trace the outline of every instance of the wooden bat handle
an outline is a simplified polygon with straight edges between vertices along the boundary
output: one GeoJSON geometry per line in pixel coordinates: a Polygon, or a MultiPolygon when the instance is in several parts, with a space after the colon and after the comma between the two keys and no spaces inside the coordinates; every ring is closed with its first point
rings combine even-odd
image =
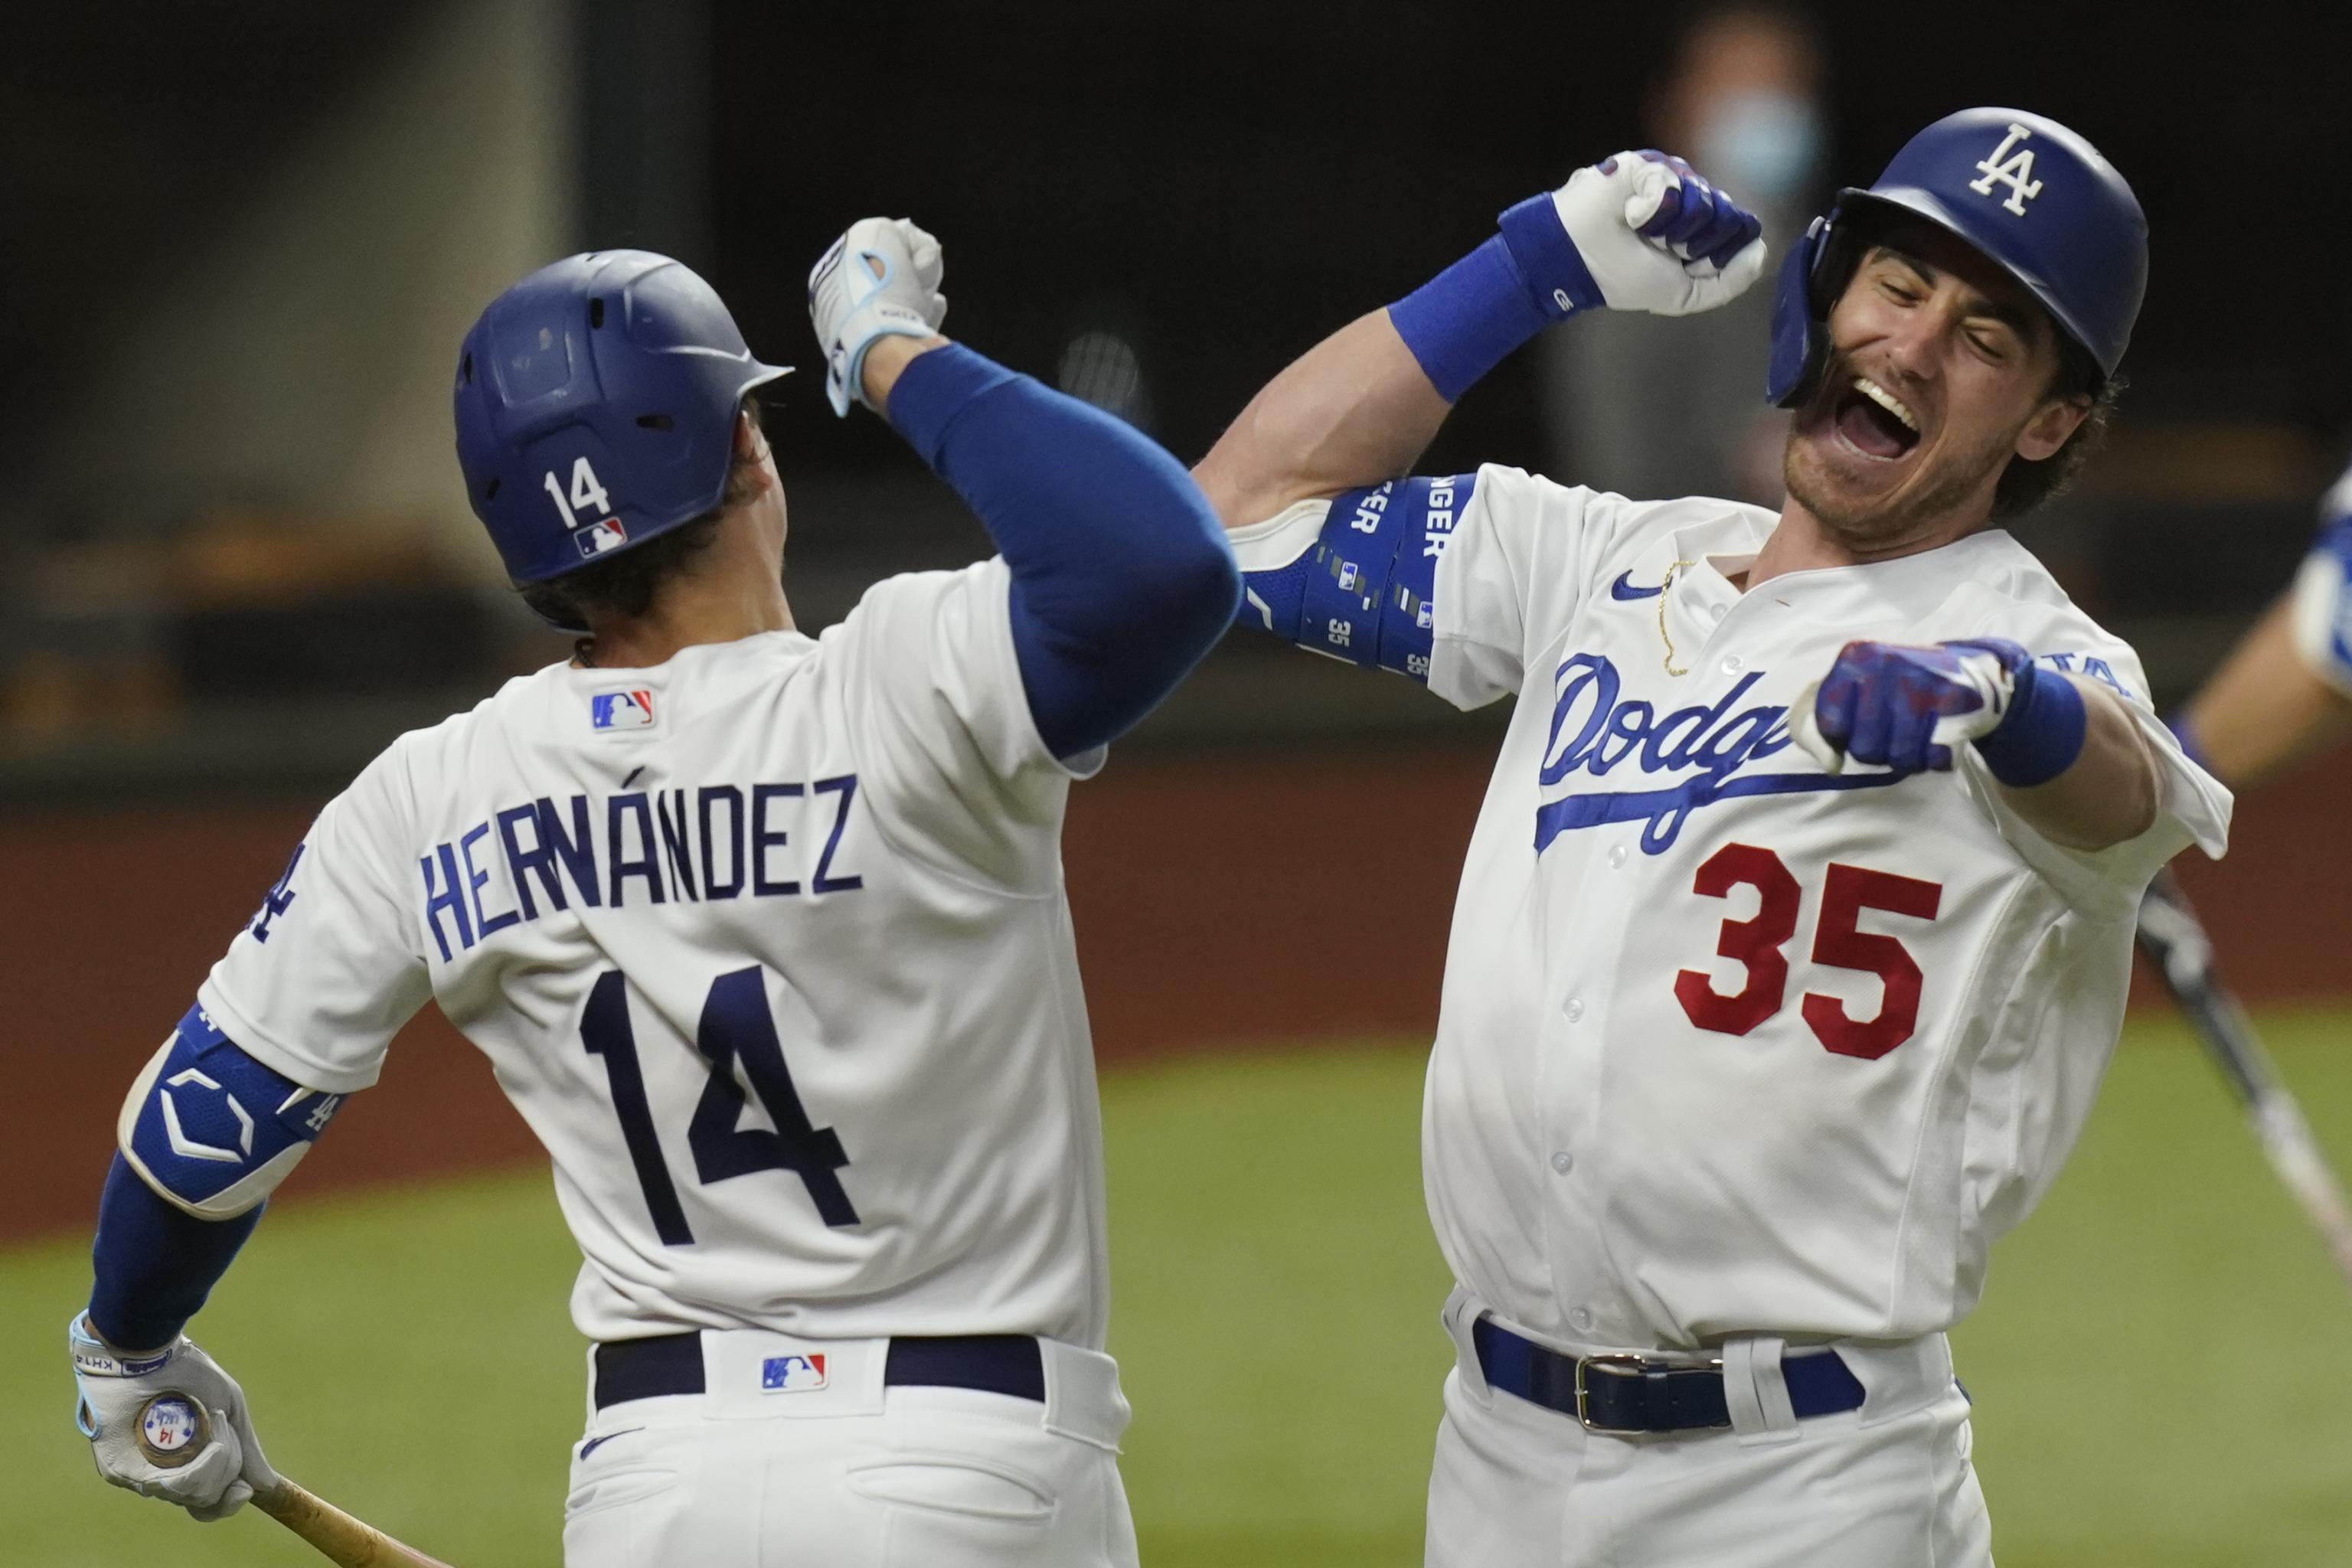
{"type": "MultiPolygon", "coordinates": [[[[340,1568],[451,1568],[447,1564],[411,1548],[282,1478],[278,1488],[255,1492],[254,1505],[297,1534],[340,1568]]],[[[171,1391],[150,1398],[140,1409],[140,1450],[152,1463],[173,1469],[193,1460],[210,1442],[212,1423],[200,1400],[171,1391]]]]}
{"type": "Polygon", "coordinates": [[[449,1568],[448,1564],[413,1549],[325,1501],[293,1482],[281,1480],[279,1487],[255,1494],[254,1504],[311,1545],[340,1568],[449,1568]]]}

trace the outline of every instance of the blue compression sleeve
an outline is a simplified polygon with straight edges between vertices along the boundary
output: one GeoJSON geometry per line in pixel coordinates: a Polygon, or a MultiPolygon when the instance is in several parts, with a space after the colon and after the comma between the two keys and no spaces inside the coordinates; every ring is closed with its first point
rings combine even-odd
{"type": "Polygon", "coordinates": [[[978,514],[1012,572],[1011,629],[1028,700],[1040,733],[1055,757],[1069,758],[1113,740],[1146,715],[1213,646],[1233,616],[1239,582],[1223,531],[1191,478],[1167,452],[1115,417],[1008,371],[967,348],[951,345],[919,355],[903,371],[889,397],[889,417],[908,442],[978,514]]]}
{"type": "Polygon", "coordinates": [[[89,1308],[91,1323],[107,1342],[128,1349],[155,1349],[172,1342],[205,1300],[258,1222],[263,1209],[258,1206],[235,1218],[216,1221],[197,1219],[152,1193],[119,1152],[114,1158],[104,1186],[93,1257],[95,1283],[89,1308]]]}

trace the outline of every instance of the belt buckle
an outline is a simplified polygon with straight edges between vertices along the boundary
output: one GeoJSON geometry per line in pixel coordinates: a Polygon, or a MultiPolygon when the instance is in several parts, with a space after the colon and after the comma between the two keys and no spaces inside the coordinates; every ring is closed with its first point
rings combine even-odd
{"type": "Polygon", "coordinates": [[[1588,1370],[1597,1368],[1612,1377],[1645,1377],[1651,1368],[1651,1358],[1639,1353],[1618,1352],[1578,1358],[1575,1363],[1574,1389],[1576,1418],[1587,1431],[1601,1435],[1619,1436],[1641,1436],[1648,1429],[1641,1427],[1614,1427],[1597,1425],[1588,1413],[1588,1370]]]}

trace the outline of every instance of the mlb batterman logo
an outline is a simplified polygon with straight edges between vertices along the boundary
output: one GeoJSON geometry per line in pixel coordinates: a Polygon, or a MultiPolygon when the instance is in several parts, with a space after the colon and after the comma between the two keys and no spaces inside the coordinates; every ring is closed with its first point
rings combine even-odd
{"type": "Polygon", "coordinates": [[[575,533],[572,539],[583,558],[593,558],[602,553],[617,549],[627,542],[628,535],[625,525],[618,517],[608,517],[575,533]]]}
{"type": "Polygon", "coordinates": [[[592,728],[597,731],[611,731],[648,728],[656,722],[651,691],[645,689],[615,689],[593,693],[591,697],[592,728]]]}
{"type": "Polygon", "coordinates": [[[826,1353],[815,1352],[789,1354],[765,1358],[761,1365],[761,1385],[763,1392],[798,1393],[821,1390],[827,1387],[826,1353]]]}

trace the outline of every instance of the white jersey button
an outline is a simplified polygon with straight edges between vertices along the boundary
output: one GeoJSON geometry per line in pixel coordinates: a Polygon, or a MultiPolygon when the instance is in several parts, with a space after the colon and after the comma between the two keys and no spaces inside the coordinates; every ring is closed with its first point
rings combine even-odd
{"type": "Polygon", "coordinates": [[[1721,667],[1725,674],[1738,674],[1744,667],[1744,660],[1739,657],[1735,655],[1725,658],[1721,667]]]}
{"type": "Polygon", "coordinates": [[[1715,621],[1719,622],[1727,616],[1727,605],[1718,603],[1709,606],[1708,613],[1715,621]]]}
{"type": "Polygon", "coordinates": [[[1595,1321],[1593,1313],[1587,1308],[1580,1306],[1570,1311],[1570,1324],[1580,1332],[1589,1332],[1593,1327],[1595,1321]]]}
{"type": "Polygon", "coordinates": [[[1572,1171],[1574,1163],[1573,1154],[1565,1151],[1553,1152],[1549,1163],[1555,1173],[1563,1176],[1568,1174],[1572,1171]]]}
{"type": "Polygon", "coordinates": [[[1580,998],[1570,998],[1564,1005],[1563,1010],[1566,1016],[1570,1023],[1580,1022],[1584,1013],[1584,1005],[1580,998]]]}
{"type": "Polygon", "coordinates": [[[1612,847],[1609,856],[1609,863],[1612,868],[1622,868],[1627,861],[1629,853],[1625,846],[1621,844],[1612,847]]]}

